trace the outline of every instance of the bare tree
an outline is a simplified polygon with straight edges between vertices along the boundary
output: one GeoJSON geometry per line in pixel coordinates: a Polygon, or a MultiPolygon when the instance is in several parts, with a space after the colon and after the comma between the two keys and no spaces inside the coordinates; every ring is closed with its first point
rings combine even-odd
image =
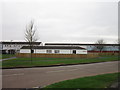
{"type": "Polygon", "coordinates": [[[115,42],[115,44],[118,44],[117,48],[120,52],[120,38],[118,38],[115,42]]]}
{"type": "Polygon", "coordinates": [[[115,42],[116,44],[120,44],[120,38],[118,38],[115,42]]]}
{"type": "Polygon", "coordinates": [[[98,40],[95,42],[95,49],[99,50],[101,53],[102,51],[105,47],[106,46],[102,45],[107,43],[102,39],[98,40]]]}
{"type": "Polygon", "coordinates": [[[27,27],[26,26],[25,39],[28,43],[29,42],[30,51],[31,55],[31,63],[32,61],[32,54],[34,51],[33,52],[34,41],[35,43],[38,39],[38,37],[36,35],[36,30],[37,30],[34,24],[34,21],[31,20],[31,21],[27,27]]]}

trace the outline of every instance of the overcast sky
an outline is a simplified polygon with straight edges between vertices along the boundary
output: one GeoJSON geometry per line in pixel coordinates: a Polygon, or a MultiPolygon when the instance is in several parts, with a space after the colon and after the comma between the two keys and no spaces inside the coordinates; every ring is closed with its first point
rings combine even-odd
{"type": "MultiPolygon", "coordinates": [[[[93,43],[99,39],[103,39],[108,43],[113,43],[117,40],[118,36],[118,3],[116,2],[96,2],[95,0],[91,2],[84,2],[76,0],[43,0],[35,1],[37,2],[31,0],[31,2],[26,1],[18,2],[14,1],[10,2],[6,1],[7,2],[2,2],[2,40],[11,40],[16,41],[20,40],[25,41],[24,36],[26,25],[28,25],[32,19],[33,21],[34,19],[35,25],[37,28],[37,34],[39,37],[39,41],[46,42],[67,42],[72,43],[70,42],[81,43],[93,43]]],[[[112,1],[114,0],[109,0],[112,1]]]]}

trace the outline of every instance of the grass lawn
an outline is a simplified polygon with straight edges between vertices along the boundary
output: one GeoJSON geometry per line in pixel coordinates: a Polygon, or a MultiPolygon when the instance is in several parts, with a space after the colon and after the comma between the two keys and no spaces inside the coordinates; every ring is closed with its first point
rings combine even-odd
{"type": "Polygon", "coordinates": [[[31,64],[31,59],[29,58],[19,58],[3,61],[2,62],[2,67],[24,67],[39,66],[43,66],[52,65],[67,64],[74,64],[85,63],[100,62],[114,61],[118,60],[118,56],[100,56],[102,57],[94,58],[33,58],[33,59],[31,64]]]}
{"type": "Polygon", "coordinates": [[[3,54],[1,55],[0,53],[0,58],[3,59],[12,57],[16,57],[15,56],[14,54],[3,54]]]}
{"type": "Polygon", "coordinates": [[[118,76],[120,76],[120,73],[114,73],[110,74],[105,74],[93,76],[80,78],[69,80],[67,80],[53,84],[47,86],[44,88],[107,88],[108,87],[113,83],[118,80],[118,76]]]}

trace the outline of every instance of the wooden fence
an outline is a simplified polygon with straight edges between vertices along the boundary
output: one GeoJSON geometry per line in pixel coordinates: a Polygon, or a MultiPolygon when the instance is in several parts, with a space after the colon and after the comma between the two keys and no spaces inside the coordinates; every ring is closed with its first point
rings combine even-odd
{"type": "MultiPolygon", "coordinates": [[[[32,55],[32,57],[41,57],[54,58],[92,58],[100,56],[96,53],[92,54],[41,54],[35,53],[33,54],[32,55]]],[[[27,53],[18,53],[17,52],[16,57],[30,57],[31,55],[31,54],[27,53]]]]}

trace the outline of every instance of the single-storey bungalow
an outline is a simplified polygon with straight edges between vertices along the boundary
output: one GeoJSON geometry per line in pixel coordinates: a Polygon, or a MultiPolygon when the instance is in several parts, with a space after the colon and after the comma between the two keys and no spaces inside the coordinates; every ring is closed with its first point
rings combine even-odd
{"type": "MultiPolygon", "coordinates": [[[[32,53],[43,53],[56,54],[87,54],[87,50],[86,49],[79,46],[34,46],[32,49],[32,53]]],[[[30,53],[31,52],[30,47],[31,46],[24,46],[20,49],[20,53],[30,53]]]]}

